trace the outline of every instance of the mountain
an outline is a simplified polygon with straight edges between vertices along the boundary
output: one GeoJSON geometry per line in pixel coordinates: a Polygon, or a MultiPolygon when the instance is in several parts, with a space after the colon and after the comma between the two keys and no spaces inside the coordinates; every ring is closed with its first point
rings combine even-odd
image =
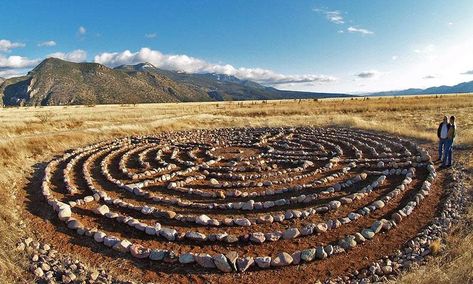
{"type": "Polygon", "coordinates": [[[0,77],[0,86],[5,80],[5,78],[0,77]]]}
{"type": "Polygon", "coordinates": [[[371,96],[390,96],[409,95],[432,94],[440,94],[463,93],[473,93],[473,81],[468,82],[464,82],[453,86],[448,86],[444,85],[442,86],[432,87],[424,89],[413,88],[409,89],[396,91],[378,92],[368,94],[371,96]]]}
{"type": "Polygon", "coordinates": [[[297,98],[314,98],[340,96],[348,96],[350,95],[285,91],[263,86],[257,83],[222,74],[190,74],[163,70],[159,69],[148,63],[120,66],[113,69],[97,63],[74,63],[54,58],[47,58],[25,76],[7,79],[0,85],[0,101],[4,106],[25,105],[55,105],[149,103],[234,100],[247,100],[297,98]]]}
{"type": "Polygon", "coordinates": [[[220,101],[233,100],[260,100],[283,99],[318,98],[333,97],[351,97],[350,95],[333,93],[322,93],[304,92],[279,90],[271,87],[267,87],[249,80],[243,80],[230,75],[211,73],[197,74],[199,73],[188,73],[159,69],[149,63],[142,63],[134,65],[124,65],[116,67],[115,70],[121,70],[130,74],[134,72],[146,72],[158,74],[165,76],[189,88],[197,90],[204,90],[210,96],[212,100],[220,101]]]}

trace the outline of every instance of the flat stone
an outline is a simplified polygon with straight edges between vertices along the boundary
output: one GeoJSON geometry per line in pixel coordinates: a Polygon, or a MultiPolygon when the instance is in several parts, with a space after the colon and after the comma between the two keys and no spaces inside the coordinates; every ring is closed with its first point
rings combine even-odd
{"type": "Polygon", "coordinates": [[[209,222],[211,218],[204,214],[201,215],[197,217],[196,218],[196,223],[199,224],[204,225],[208,225],[209,222]]]}
{"type": "Polygon", "coordinates": [[[288,239],[292,239],[298,237],[300,234],[299,230],[296,228],[288,228],[283,234],[283,238],[287,240],[288,239]]]}
{"type": "Polygon", "coordinates": [[[370,229],[364,229],[361,231],[361,235],[366,239],[372,239],[375,235],[375,233],[370,229]]]}
{"type": "Polygon", "coordinates": [[[328,229],[328,227],[326,223],[320,223],[316,224],[315,228],[314,228],[317,233],[323,233],[327,231],[328,229]]]}
{"type": "Polygon", "coordinates": [[[130,253],[131,253],[133,257],[141,259],[148,258],[150,254],[150,250],[142,246],[137,244],[134,244],[130,246],[130,253]]]}
{"type": "Polygon", "coordinates": [[[239,271],[244,272],[254,263],[254,259],[251,257],[246,257],[244,258],[238,258],[237,261],[237,266],[239,271]]]}
{"type": "Polygon", "coordinates": [[[120,241],[121,240],[116,237],[112,236],[106,236],[103,240],[104,245],[108,247],[112,247],[120,241]]]}
{"type": "Polygon", "coordinates": [[[308,249],[302,250],[301,255],[301,259],[307,262],[309,262],[313,260],[315,256],[316,250],[317,249],[312,248],[310,249],[308,249]]]}
{"type": "Polygon", "coordinates": [[[187,232],[185,235],[186,238],[196,241],[205,241],[207,238],[205,234],[197,232],[187,232]]]}
{"type": "Polygon", "coordinates": [[[168,251],[164,250],[155,249],[151,250],[149,257],[151,260],[160,261],[162,261],[165,257],[167,255],[168,251]]]}
{"type": "Polygon", "coordinates": [[[322,246],[317,246],[316,249],[315,257],[318,259],[323,259],[327,258],[327,254],[322,246]]]}
{"type": "Polygon", "coordinates": [[[228,260],[230,265],[234,271],[237,271],[237,267],[236,262],[238,258],[238,253],[234,251],[229,251],[231,252],[227,252],[225,255],[228,260]]]}
{"type": "Polygon", "coordinates": [[[100,215],[105,215],[105,214],[110,212],[109,207],[106,205],[102,205],[100,206],[95,209],[94,208],[94,213],[100,215]]]}
{"type": "Polygon", "coordinates": [[[169,241],[173,241],[175,240],[177,235],[177,231],[175,229],[167,228],[162,228],[159,232],[160,235],[165,238],[169,241]]]}
{"type": "Polygon", "coordinates": [[[266,268],[270,267],[271,263],[271,257],[267,256],[262,256],[264,257],[257,257],[254,259],[257,266],[261,268],[266,268]]]}
{"type": "Polygon", "coordinates": [[[239,218],[234,220],[234,223],[240,226],[251,226],[251,222],[246,218],[239,218]]]}
{"type": "Polygon", "coordinates": [[[192,263],[195,262],[194,255],[190,253],[184,253],[179,256],[179,263],[186,264],[192,263]]]}
{"type": "Polygon", "coordinates": [[[276,267],[278,267],[290,265],[293,261],[293,260],[292,256],[285,252],[280,252],[276,257],[272,259],[271,264],[271,266],[276,267]]]}
{"type": "Polygon", "coordinates": [[[195,255],[195,261],[201,266],[205,268],[215,268],[216,266],[213,261],[213,258],[208,254],[204,253],[200,253],[200,254],[195,255]]]}
{"type": "Polygon", "coordinates": [[[99,231],[95,233],[94,236],[94,240],[99,243],[102,243],[104,239],[104,237],[107,235],[103,232],[99,231]]]}
{"type": "Polygon", "coordinates": [[[132,244],[127,240],[123,240],[117,243],[113,246],[113,249],[122,253],[126,253],[129,252],[129,249],[132,244]]]}
{"type": "Polygon", "coordinates": [[[260,232],[254,232],[256,233],[252,233],[250,237],[250,241],[251,241],[255,243],[260,244],[264,242],[266,238],[265,237],[264,233],[260,232]]]}
{"type": "Polygon", "coordinates": [[[219,270],[223,272],[227,272],[227,273],[232,271],[232,267],[229,263],[225,255],[221,254],[216,254],[218,255],[214,255],[213,258],[214,263],[219,270]]]}
{"type": "Polygon", "coordinates": [[[271,233],[267,233],[266,232],[265,237],[267,241],[271,241],[273,242],[278,240],[282,237],[282,233],[278,232],[269,232],[271,233]]]}
{"type": "Polygon", "coordinates": [[[378,220],[377,220],[372,224],[371,229],[374,233],[379,233],[381,230],[383,226],[383,222],[382,222],[378,220]]]}

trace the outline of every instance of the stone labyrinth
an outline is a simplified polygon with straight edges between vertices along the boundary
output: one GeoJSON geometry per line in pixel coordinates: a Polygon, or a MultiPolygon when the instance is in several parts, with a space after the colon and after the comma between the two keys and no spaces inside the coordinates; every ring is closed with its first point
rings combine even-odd
{"type": "Polygon", "coordinates": [[[234,128],[164,133],[155,136],[133,137],[111,140],[71,151],[49,163],[45,169],[41,193],[66,227],[80,235],[79,240],[88,237],[103,246],[103,250],[112,250],[141,259],[148,259],[157,264],[164,262],[201,269],[228,272],[256,270],[321,261],[373,241],[397,227],[420,207],[428,194],[436,174],[427,151],[408,140],[365,131],[341,128],[303,128],[234,128]]]}

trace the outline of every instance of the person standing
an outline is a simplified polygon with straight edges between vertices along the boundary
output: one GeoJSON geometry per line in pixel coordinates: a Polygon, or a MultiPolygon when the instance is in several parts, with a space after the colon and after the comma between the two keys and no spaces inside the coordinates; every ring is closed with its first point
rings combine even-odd
{"type": "Polygon", "coordinates": [[[445,147],[445,151],[444,156],[445,154],[444,160],[442,164],[443,167],[450,167],[452,164],[453,160],[453,147],[454,139],[456,135],[456,131],[455,116],[451,116],[447,136],[445,147]]]}
{"type": "Polygon", "coordinates": [[[448,132],[450,127],[447,116],[444,116],[443,121],[440,123],[437,131],[437,135],[439,140],[438,151],[438,161],[444,162],[446,157],[446,145],[448,136],[448,132]]]}

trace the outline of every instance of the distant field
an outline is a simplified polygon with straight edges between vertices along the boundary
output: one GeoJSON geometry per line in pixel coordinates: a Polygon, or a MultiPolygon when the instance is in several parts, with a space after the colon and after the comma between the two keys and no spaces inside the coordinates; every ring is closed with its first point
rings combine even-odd
{"type": "MultiPolygon", "coordinates": [[[[375,130],[418,139],[422,141],[435,143],[437,126],[444,114],[457,116],[458,133],[456,157],[473,172],[473,95],[437,95],[433,96],[379,97],[339,99],[226,102],[122,105],[72,106],[5,108],[0,110],[0,194],[0,282],[7,283],[24,279],[24,271],[25,259],[18,258],[16,252],[10,249],[29,229],[18,226],[24,205],[17,197],[33,172],[33,166],[37,163],[49,160],[55,155],[69,149],[116,137],[154,133],[164,131],[204,128],[277,126],[341,126],[375,130]]],[[[450,244],[446,253],[433,261],[426,267],[402,278],[405,283],[430,283],[435,280],[444,283],[455,282],[467,273],[471,273],[473,232],[471,227],[467,230],[463,228],[450,238],[450,244]],[[413,278],[417,274],[424,273],[422,278],[413,278]]],[[[473,209],[471,209],[468,218],[473,218],[473,209]]]]}

